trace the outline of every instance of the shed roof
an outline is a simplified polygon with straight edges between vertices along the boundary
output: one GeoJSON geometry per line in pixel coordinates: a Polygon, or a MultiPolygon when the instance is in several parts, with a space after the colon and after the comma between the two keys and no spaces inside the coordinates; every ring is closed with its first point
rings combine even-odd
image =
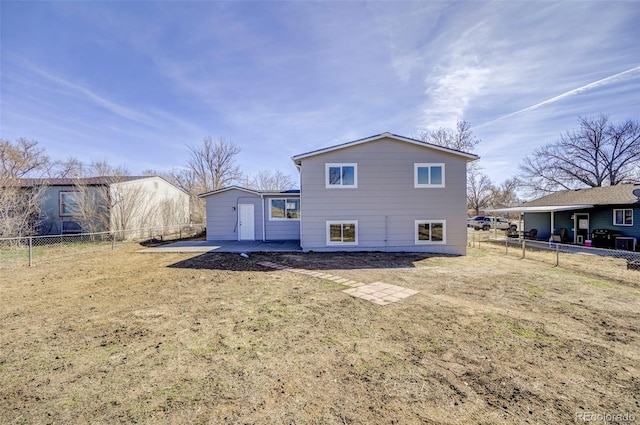
{"type": "Polygon", "coordinates": [[[299,167],[302,159],[322,154],[337,150],[346,148],[386,138],[388,138],[426,148],[432,149],[457,155],[463,157],[468,161],[473,161],[479,158],[477,155],[448,148],[424,142],[422,141],[386,132],[380,134],[328,147],[293,156],[291,159],[299,167]]]}
{"type": "Polygon", "coordinates": [[[199,198],[203,198],[219,194],[227,191],[234,190],[238,190],[253,194],[257,196],[264,195],[271,196],[286,195],[295,197],[300,195],[300,189],[293,189],[282,191],[262,191],[250,189],[243,187],[234,185],[203,193],[198,195],[199,198]]]}

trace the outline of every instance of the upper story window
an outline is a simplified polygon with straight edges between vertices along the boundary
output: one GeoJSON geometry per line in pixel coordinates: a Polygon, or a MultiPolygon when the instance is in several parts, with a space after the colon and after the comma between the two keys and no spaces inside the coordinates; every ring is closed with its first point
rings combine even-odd
{"type": "Polygon", "coordinates": [[[59,206],[60,216],[72,216],[80,214],[80,210],[81,192],[59,192],[59,206]]]}
{"type": "Polygon", "coordinates": [[[326,175],[326,188],[357,188],[357,163],[329,163],[325,165],[326,175]]]}
{"type": "Polygon", "coordinates": [[[300,218],[300,198],[288,198],[286,199],[271,199],[270,201],[269,220],[286,220],[290,219],[299,220],[300,218]]]}
{"type": "Polygon", "coordinates": [[[445,164],[441,163],[416,163],[414,166],[414,188],[432,188],[445,187],[445,164]]]}
{"type": "Polygon", "coordinates": [[[619,226],[633,226],[633,209],[613,209],[613,224],[619,226]]]}

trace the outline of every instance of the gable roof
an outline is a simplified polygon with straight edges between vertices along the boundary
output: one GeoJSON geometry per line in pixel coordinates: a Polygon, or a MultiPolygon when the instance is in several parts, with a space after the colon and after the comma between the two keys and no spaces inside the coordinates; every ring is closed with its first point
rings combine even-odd
{"type": "Polygon", "coordinates": [[[415,139],[409,138],[386,132],[380,134],[361,139],[316,150],[294,156],[291,158],[295,165],[299,167],[302,159],[326,153],[333,151],[350,147],[386,138],[408,143],[422,147],[436,150],[457,155],[466,158],[467,161],[473,161],[479,158],[477,155],[428,143],[415,139]]]}
{"type": "Polygon", "coordinates": [[[246,192],[257,196],[264,195],[294,195],[292,196],[300,195],[300,189],[295,189],[280,191],[263,191],[250,189],[235,185],[234,185],[196,195],[200,198],[203,198],[218,194],[232,190],[238,190],[246,192]]]}
{"type": "Polygon", "coordinates": [[[522,204],[523,207],[534,207],[587,204],[594,205],[627,205],[639,203],[638,197],[633,194],[634,189],[640,189],[640,184],[617,184],[619,185],[611,186],[559,191],[522,204]]]}

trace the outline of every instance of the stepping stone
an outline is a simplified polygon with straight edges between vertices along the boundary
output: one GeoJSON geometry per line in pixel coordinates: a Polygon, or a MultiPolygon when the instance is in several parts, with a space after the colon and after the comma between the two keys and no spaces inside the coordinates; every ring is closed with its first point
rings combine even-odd
{"type": "Polygon", "coordinates": [[[419,292],[417,291],[395,285],[388,284],[381,282],[376,282],[368,285],[364,285],[344,290],[343,292],[355,297],[370,301],[378,305],[386,305],[400,300],[416,294],[419,292]]]}

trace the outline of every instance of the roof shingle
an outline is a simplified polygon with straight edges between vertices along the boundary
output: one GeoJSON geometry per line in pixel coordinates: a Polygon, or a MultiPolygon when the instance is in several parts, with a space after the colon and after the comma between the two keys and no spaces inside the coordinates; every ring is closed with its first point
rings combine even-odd
{"type": "Polygon", "coordinates": [[[522,204],[522,207],[573,205],[585,204],[598,205],[628,205],[638,203],[639,199],[632,192],[636,189],[640,189],[640,184],[618,184],[620,185],[611,186],[559,191],[522,204]]]}

